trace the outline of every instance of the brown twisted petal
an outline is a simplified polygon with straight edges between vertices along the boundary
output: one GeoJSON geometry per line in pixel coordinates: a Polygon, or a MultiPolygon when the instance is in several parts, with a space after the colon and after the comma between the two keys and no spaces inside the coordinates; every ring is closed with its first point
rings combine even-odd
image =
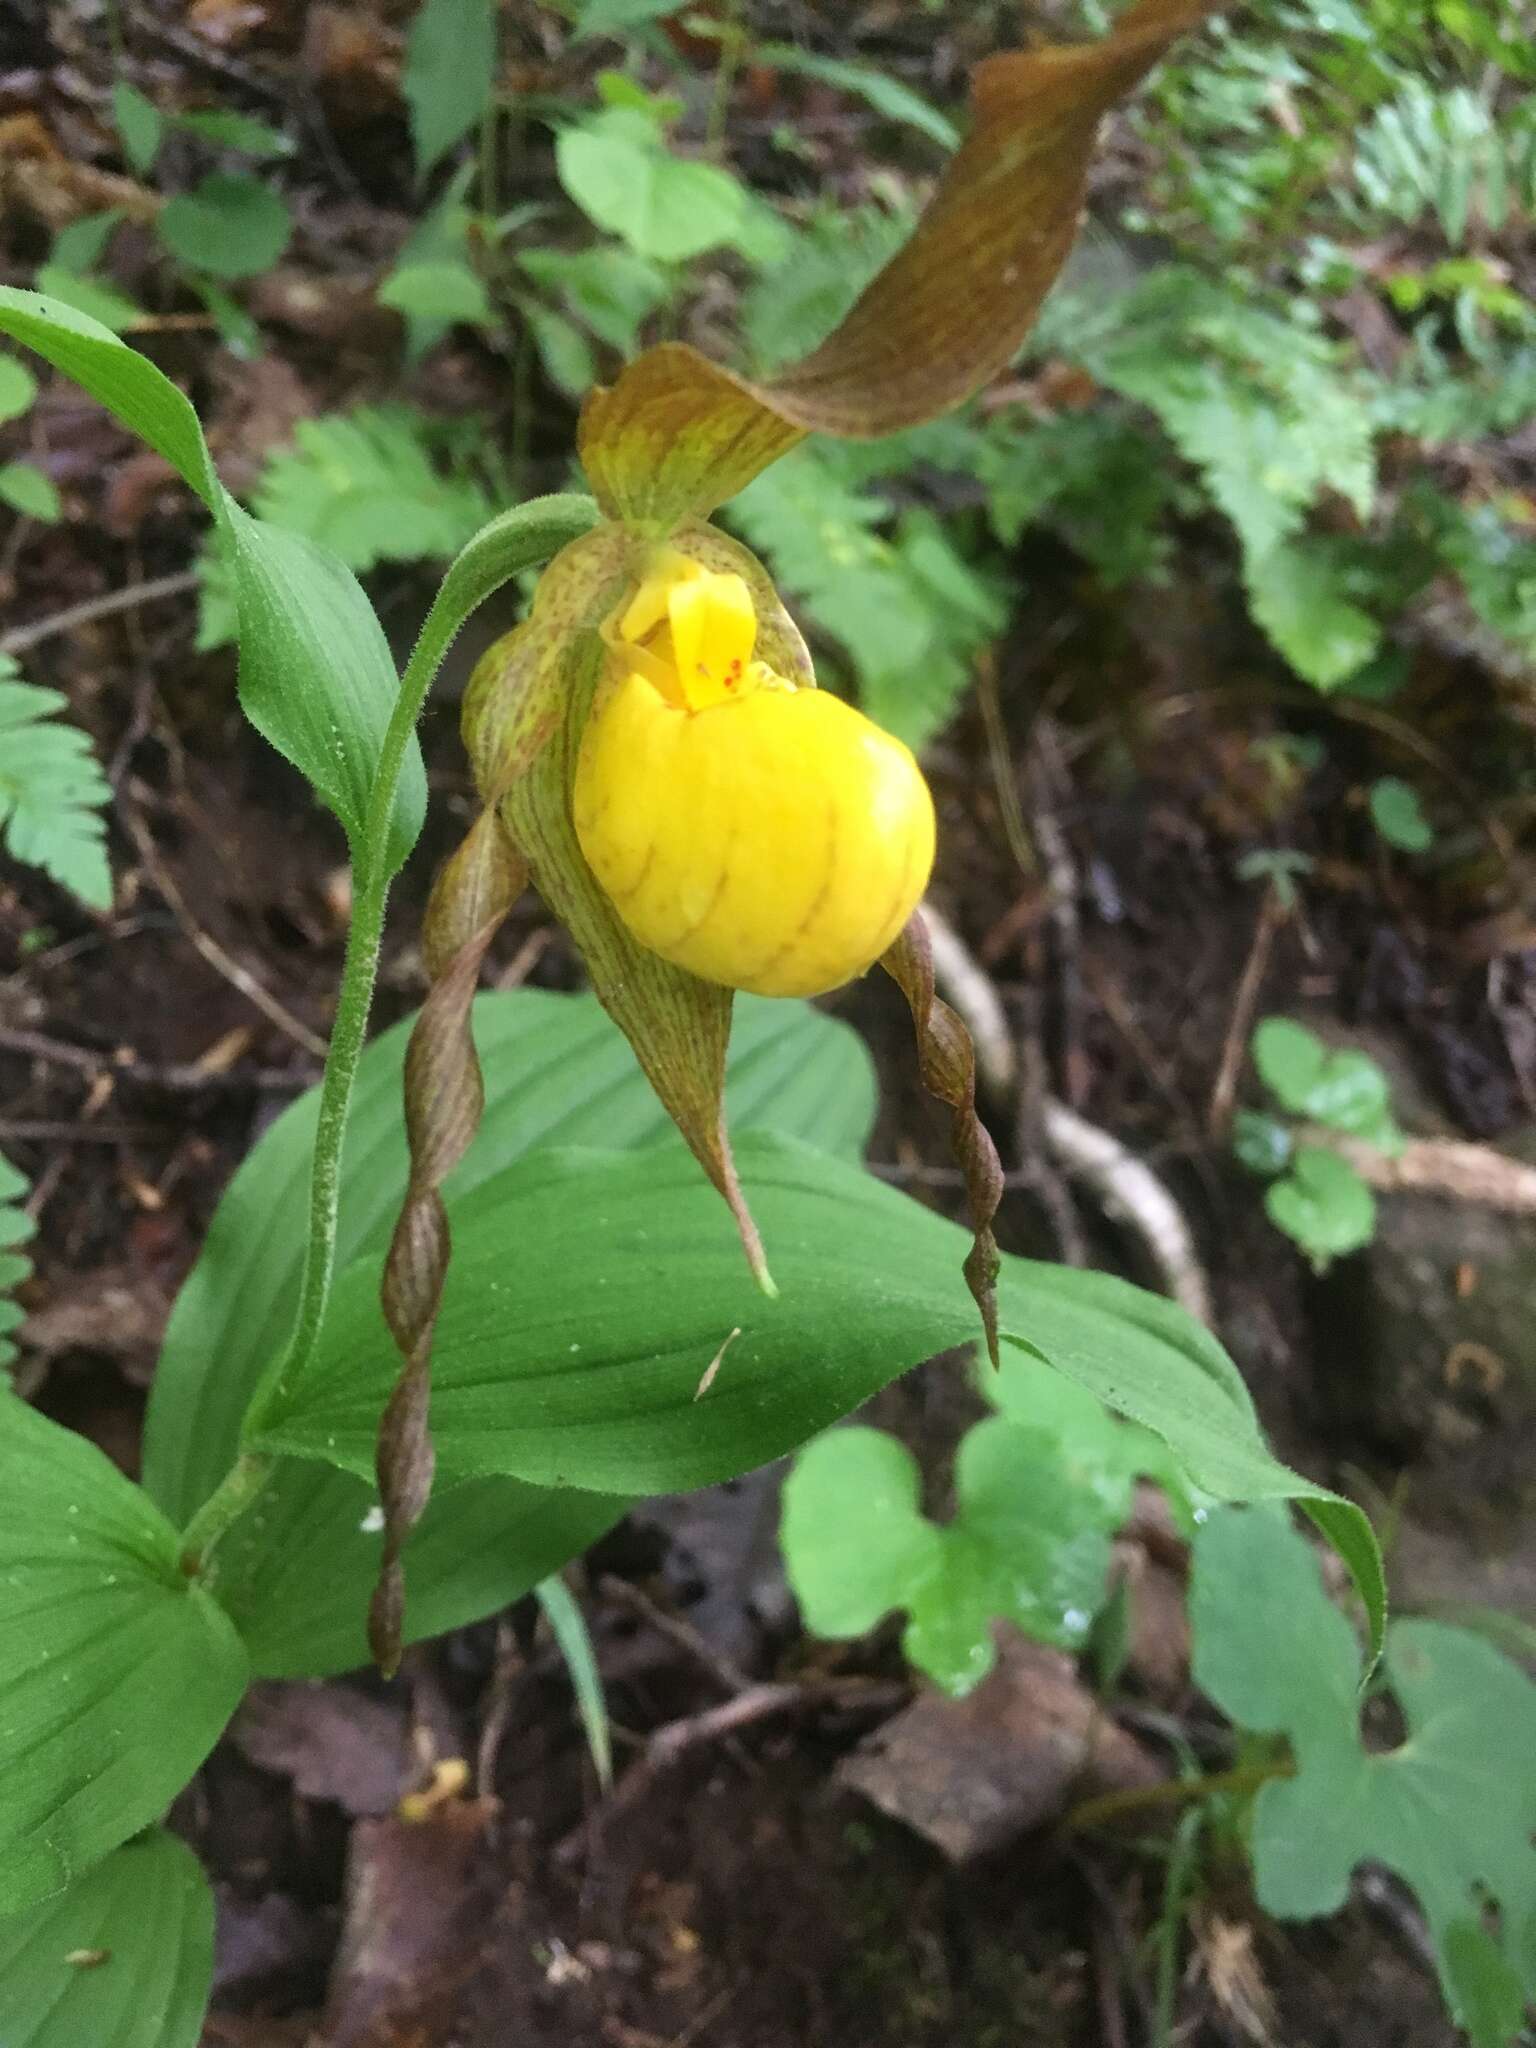
{"type": "Polygon", "coordinates": [[[387,1255],[381,1292],[383,1311],[404,1363],[380,1423],[375,1464],[385,1528],[380,1574],[370,1608],[369,1641],[376,1660],[387,1676],[399,1666],[404,1616],[403,1544],[428,1503],[435,1461],[429,1430],[431,1345],[450,1255],[449,1223],[439,1188],[470,1145],[484,1109],[483,1081],[470,1025],[470,1010],[486,948],[525,884],[526,872],[493,809],[482,813],[433,886],[422,942],[434,985],[413,1029],[405,1061],[404,1101],[411,1166],[407,1192],[387,1255]]]}
{"type": "Polygon", "coordinates": [[[1003,53],[984,62],[973,76],[973,123],[910,240],[875,278],[833,333],[804,360],[762,383],[740,378],[681,343],[650,349],[584,404],[579,431],[580,458],[603,511],[663,530],[685,516],[707,514],[811,431],[858,438],[885,434],[936,417],[960,403],[1012,360],[1063,263],[1077,231],[1089,163],[1103,114],[1148,72],[1176,37],[1214,11],[1215,0],[1136,0],[1104,38],[1081,45],[1003,53]]]}
{"type": "Polygon", "coordinates": [[[933,965],[928,932],[918,911],[880,962],[900,987],[913,1014],[923,1086],[952,1109],[952,1145],[965,1179],[974,1242],[964,1265],[965,1277],[980,1311],[988,1354],[994,1369],[1000,1365],[996,1285],[1001,1263],[992,1227],[1005,1185],[997,1150],[975,1107],[975,1054],[968,1031],[958,1015],[935,994],[933,965]]]}

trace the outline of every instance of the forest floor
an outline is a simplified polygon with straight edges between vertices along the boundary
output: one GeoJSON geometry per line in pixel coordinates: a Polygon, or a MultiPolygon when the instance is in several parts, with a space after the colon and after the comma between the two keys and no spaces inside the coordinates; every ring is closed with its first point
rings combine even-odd
{"type": "MultiPolygon", "coordinates": [[[[219,1972],[209,2048],[300,2048],[322,2024],[330,2048],[777,2048],[848,2041],[873,2048],[1117,2048],[1151,2038],[1160,1941],[1177,1939],[1178,2039],[1193,2048],[1267,2039],[1295,2048],[1437,2048],[1453,2039],[1409,1909],[1368,1885],[1330,1922],[1280,1928],[1256,1914],[1240,1865],[1203,1872],[1186,1939],[1163,1918],[1167,1824],[1065,1826],[1075,1793],[1015,1842],[957,1865],[852,1788],[840,1766],[909,1696],[891,1638],[830,1649],[802,1638],[776,1560],[773,1475],[636,1511],[578,1573],[616,1728],[618,1788],[596,1785],[560,1657],[523,1608],[410,1654],[401,1681],[264,1686],[174,1814],[210,1867],[220,1898],[219,1972]],[[404,1822],[396,1802],[413,1788],[428,1810],[404,1822]]],[[[1282,1456],[1379,1507],[1429,1469],[1427,1520],[1447,1488],[1477,1485],[1476,1460],[1450,1466],[1414,1416],[1354,1399],[1338,1282],[1317,1283],[1231,1157],[1219,1084],[1259,1017],[1278,1007],[1338,1027],[1391,1063],[1424,1128],[1495,1143],[1536,1115],[1536,1058],[1514,1026],[1536,975],[1536,926],[1410,882],[1341,826],[1379,740],[1370,723],[1346,727],[1285,830],[1314,866],[1298,908],[1234,873],[1233,851],[1266,798],[1251,742],[1283,725],[1288,703],[1246,670],[1233,622],[1187,589],[1144,611],[1085,612],[1071,556],[1027,536],[1018,559],[1018,603],[985,689],[928,756],[944,829],[934,894],[1003,994],[1032,1074],[1155,1167],[1188,1216],[1224,1334],[1282,1456]],[[1026,871],[1010,850],[1006,807],[1015,800],[1049,872],[1026,871]]],[[[229,652],[197,653],[191,597],[178,592],[36,639],[26,672],[65,691],[110,771],[116,909],[96,919],[19,867],[0,867],[0,1146],[30,1174],[39,1229],[21,1388],[131,1471],[160,1330],[224,1184],[273,1115],[316,1077],[341,960],[348,896],[338,837],[301,782],[240,720],[229,652]]],[[[51,382],[35,422],[70,517],[0,533],[0,617],[22,630],[97,597],[184,571],[199,537],[185,493],[90,402],[51,382]]],[[[396,358],[344,290],[307,308],[291,277],[269,282],[265,351],[242,362],[195,324],[144,338],[196,397],[231,482],[300,417],[393,390],[396,358]]],[[[393,904],[377,1022],[405,1014],[424,988],[415,934],[428,879],[470,812],[454,699],[501,614],[458,651],[423,724],[432,817],[393,904]]],[[[940,1205],[954,1202],[943,1117],[918,1089],[906,1024],[893,992],[863,984],[831,1000],[869,1039],[882,1081],[874,1164],[940,1205]]],[[[1152,1282],[1137,1238],[1106,1219],[1033,1142],[1030,1090],[993,1123],[1013,1179],[999,1227],[1006,1249],[1059,1257],[1064,1212],[1092,1261],[1152,1282]]],[[[1147,1618],[1121,1703],[1139,1741],[1201,1728],[1176,1599],[1147,1618]]],[[[876,1410],[937,1467],[973,1411],[954,1366],[940,1360],[883,1397],[876,1410]]],[[[417,403],[507,422],[504,366],[457,334],[413,378],[417,403]]],[[[580,963],[530,896],[495,946],[488,981],[575,989],[580,963]]],[[[1485,677],[1430,655],[1418,696],[1451,752],[1485,743],[1485,677]]],[[[0,52],[0,118],[26,105],[78,120],[64,51],[47,74],[19,48],[0,52]]],[[[197,53],[157,45],[159,71],[226,88],[228,64],[279,87],[294,50],[278,32],[196,75],[197,53]]],[[[365,269],[384,209],[340,196],[309,235],[365,269]]],[[[369,580],[392,636],[406,643],[432,589],[426,571],[392,568],[369,580]]],[[[531,437],[554,482],[569,418],[553,400],[531,437]]],[[[36,221],[7,227],[14,281],[36,260],[36,221]]],[[[1146,1553],[1177,1591],[1178,1549],[1152,1537],[1146,1553]]]]}

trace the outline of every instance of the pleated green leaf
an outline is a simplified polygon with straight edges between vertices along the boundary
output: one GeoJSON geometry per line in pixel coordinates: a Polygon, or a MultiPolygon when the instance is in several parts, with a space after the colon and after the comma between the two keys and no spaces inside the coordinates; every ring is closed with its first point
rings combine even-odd
{"type": "Polygon", "coordinates": [[[0,1919],[0,2040],[6,2048],[198,2048],[212,1973],[214,1909],[208,1883],[196,1858],[180,1840],[157,1831],[124,1845],[67,1890],[26,1914],[0,1919]]]}
{"type": "Polygon", "coordinates": [[[59,1892],[159,1815],[201,1764],[236,1706],[249,1674],[245,1654],[230,1621],[207,1592],[181,1574],[177,1534],[151,1502],[92,1445],[7,1394],[0,1396],[0,1728],[5,1734],[5,1792],[0,1804],[0,1914],[19,1911],[59,1892]]]}
{"type": "MultiPolygon", "coordinates": [[[[0,289],[0,330],[33,349],[87,391],[172,465],[213,514],[229,562],[240,621],[240,691],[243,710],[263,736],[304,774],[339,820],[355,848],[360,843],[364,808],[396,693],[398,677],[376,617],[357,580],[340,561],[312,544],[246,514],[219,482],[196,413],[185,396],[157,367],[98,321],[60,299],[7,287],[0,289]]],[[[400,777],[387,856],[393,868],[402,862],[419,833],[425,807],[425,773],[413,739],[400,777]]]]}
{"type": "MultiPolygon", "coordinates": [[[[150,1403],[144,1450],[145,1484],[169,1515],[183,1523],[210,1493],[236,1456],[242,1415],[263,1368],[285,1339],[299,1271],[316,1097],[309,1094],[275,1121],[235,1176],[172,1315],[150,1403]]],[[[372,1477],[298,1460],[284,1461],[256,1508],[233,1527],[217,1552],[215,1590],[239,1627],[259,1676],[320,1676],[365,1662],[364,1610],[377,1573],[380,1539],[372,1477]]],[[[473,1023],[486,1080],[487,1110],[477,1139],[449,1186],[461,1198],[535,1146],[553,1142],[646,1144],[669,1126],[621,1034],[591,998],[521,991],[477,998],[473,1023]]],[[[411,1641],[472,1621],[517,1597],[597,1538],[624,1510],[628,1496],[552,1491],[502,1476],[441,1487],[410,1542],[406,1634],[411,1641]]],[[[742,998],[730,1055],[728,1098],[736,1120],[802,1134],[851,1158],[861,1151],[874,1117],[870,1061],[853,1032],[802,1004],[742,998]]],[[[399,1100],[408,1018],[381,1036],[363,1055],[344,1160],[339,1256],[378,1271],[408,1171],[399,1100]]],[[[514,1249],[505,1275],[514,1286],[522,1269],[514,1249]]]]}
{"type": "MultiPolygon", "coordinates": [[[[567,1151],[534,1155],[487,1182],[453,1208],[455,1255],[436,1335],[432,1421],[441,1472],[456,1477],[505,1473],[532,1483],[618,1493],[666,1492],[721,1481],[777,1457],[852,1410],[906,1367],[974,1338],[976,1313],[961,1273],[967,1240],[957,1227],[851,1166],[799,1144],[759,1132],[738,1146],[743,1181],[772,1256],[781,1298],[770,1302],[752,1284],[708,1184],[678,1145],[619,1156],[567,1151]]],[[[1385,1606],[1375,1542],[1359,1509],[1288,1471],[1269,1454],[1238,1373],[1213,1338],[1173,1305],[1111,1277],[1006,1258],[999,1282],[1000,1333],[1162,1437],[1197,1484],[1220,1499],[1301,1498],[1341,1548],[1379,1628],[1385,1606]]],[[[266,1447],[369,1472],[378,1410],[393,1377],[394,1357],[378,1308],[374,1264],[363,1260],[340,1277],[324,1344],[311,1369],[267,1410],[266,1447]]]]}

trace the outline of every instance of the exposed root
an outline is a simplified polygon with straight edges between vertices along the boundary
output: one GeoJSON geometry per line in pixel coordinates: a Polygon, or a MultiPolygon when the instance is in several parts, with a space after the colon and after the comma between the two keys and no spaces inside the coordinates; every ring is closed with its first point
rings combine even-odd
{"type": "Polygon", "coordinates": [[[1536,1215],[1536,1166],[1472,1142],[1435,1139],[1409,1140],[1400,1153],[1391,1156],[1362,1141],[1330,1130],[1308,1126],[1299,1136],[1308,1144],[1330,1149],[1346,1160],[1371,1187],[1381,1192],[1430,1194],[1515,1214],[1536,1215]]]}

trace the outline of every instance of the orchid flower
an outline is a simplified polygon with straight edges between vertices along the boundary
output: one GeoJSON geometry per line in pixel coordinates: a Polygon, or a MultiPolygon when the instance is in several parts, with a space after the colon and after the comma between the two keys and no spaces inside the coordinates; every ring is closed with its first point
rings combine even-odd
{"type": "Polygon", "coordinates": [[[872,438],[932,419],[960,403],[1011,361],[1074,240],[1099,119],[1207,9],[1207,0],[1137,0],[1097,43],[996,55],[974,74],[972,126],[912,236],[815,352],[769,382],[751,383],[677,342],[649,349],[583,404],[577,447],[595,499],[590,529],[561,549],[540,575],[529,618],[483,657],[465,698],[464,732],[484,810],[433,890],[423,948],[435,985],[415,1032],[405,1076],[414,1173],[386,1268],[383,1304],[406,1363],[381,1431],[378,1467],[386,1520],[385,1568],[373,1615],[375,1649],[387,1666],[399,1633],[399,1545],[427,1499],[432,1467],[427,1408],[431,1332],[448,1260],[448,1224],[438,1188],[471,1138],[481,1106],[468,1006],[489,940],[530,877],[583,956],[595,993],[626,1035],[658,1096],[733,1212],[758,1283],[772,1293],[767,1262],[732,1163],[721,1103],[733,992],[821,995],[880,963],[898,981],[913,1011],[924,1084],[951,1106],[976,1241],[965,1267],[995,1361],[997,1253],[990,1228],[1003,1183],[996,1152],[974,1109],[974,1058],[961,1022],[937,998],[919,906],[934,861],[935,810],[909,750],[843,701],[819,691],[804,641],[761,564],[708,516],[809,432],[872,438]]]}

